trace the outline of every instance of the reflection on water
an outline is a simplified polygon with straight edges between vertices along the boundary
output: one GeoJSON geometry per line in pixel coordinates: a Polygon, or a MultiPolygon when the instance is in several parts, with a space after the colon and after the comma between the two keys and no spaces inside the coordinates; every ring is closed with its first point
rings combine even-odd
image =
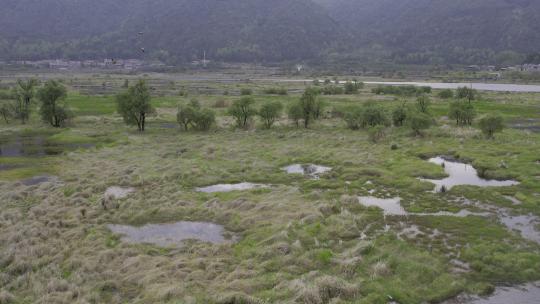
{"type": "Polygon", "coordinates": [[[41,157],[61,154],[64,150],[71,150],[79,148],[90,148],[94,146],[94,144],[86,143],[71,143],[69,144],[55,143],[48,141],[44,135],[19,135],[11,137],[0,139],[0,157],[41,157]]]}
{"type": "Polygon", "coordinates": [[[243,182],[245,183],[231,184],[221,184],[204,187],[200,187],[196,188],[197,193],[198,192],[211,193],[223,192],[242,191],[260,188],[266,188],[269,186],[268,185],[243,182]]]}
{"type": "Polygon", "coordinates": [[[167,224],[151,224],[140,227],[129,226],[125,225],[108,225],[108,227],[113,233],[121,235],[123,241],[130,243],[141,243],[152,244],[165,247],[182,245],[183,241],[188,240],[197,240],[215,244],[234,243],[234,238],[231,234],[226,232],[223,226],[207,222],[190,222],[182,221],[177,223],[167,224]]]}
{"type": "Polygon", "coordinates": [[[446,304],[536,304],[540,303],[540,282],[536,283],[532,283],[516,287],[497,287],[494,293],[487,297],[481,297],[459,296],[458,298],[443,302],[446,304]]]}
{"type": "Polygon", "coordinates": [[[282,168],[284,170],[288,173],[291,174],[300,174],[311,177],[312,178],[317,179],[319,178],[321,174],[328,172],[332,170],[332,168],[318,165],[310,164],[295,164],[282,168]]]}
{"type": "Polygon", "coordinates": [[[472,165],[446,160],[440,156],[429,160],[432,163],[443,166],[445,171],[449,176],[446,178],[440,180],[426,179],[421,179],[421,180],[430,182],[436,185],[435,190],[436,192],[440,192],[444,189],[449,190],[455,186],[462,185],[470,185],[484,187],[497,187],[518,185],[520,182],[509,180],[504,181],[492,180],[487,180],[479,177],[476,169],[472,165]]]}

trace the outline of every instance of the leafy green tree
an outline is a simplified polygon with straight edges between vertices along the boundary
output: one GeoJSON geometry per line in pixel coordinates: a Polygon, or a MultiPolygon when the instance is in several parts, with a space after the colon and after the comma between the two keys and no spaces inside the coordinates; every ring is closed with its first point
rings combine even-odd
{"type": "Polygon", "coordinates": [[[405,103],[404,101],[401,105],[394,109],[394,111],[392,113],[392,119],[394,126],[398,127],[403,126],[404,123],[407,117],[407,110],[405,106],[406,101],[405,103]]]}
{"type": "Polygon", "coordinates": [[[35,79],[30,79],[26,81],[19,79],[16,86],[15,91],[16,100],[17,100],[16,114],[24,125],[30,116],[30,106],[34,98],[35,94],[35,89],[38,85],[38,81],[35,79]]]}
{"type": "Polygon", "coordinates": [[[303,116],[303,111],[299,103],[297,102],[295,102],[290,105],[288,109],[288,118],[290,119],[295,123],[296,127],[299,127],[299,123],[303,116]]]}
{"type": "Polygon", "coordinates": [[[499,115],[490,115],[483,117],[479,122],[479,124],[480,128],[487,138],[494,138],[494,134],[500,132],[502,132],[505,126],[504,123],[504,119],[499,115]]]}
{"type": "Polygon", "coordinates": [[[473,121],[476,116],[476,112],[472,103],[463,100],[459,100],[451,103],[449,107],[449,111],[448,115],[450,119],[456,120],[456,125],[461,126],[468,125],[472,125],[473,121]]]}
{"type": "Polygon", "coordinates": [[[432,126],[433,122],[432,118],[428,114],[418,111],[410,111],[407,118],[407,122],[410,128],[413,130],[414,134],[418,136],[421,135],[423,130],[428,129],[432,126]]]}
{"type": "Polygon", "coordinates": [[[268,102],[262,105],[258,113],[259,117],[262,119],[264,126],[266,129],[270,129],[278,118],[281,116],[281,113],[283,109],[283,105],[280,101],[276,101],[274,102],[268,102]]]}
{"type": "Polygon", "coordinates": [[[250,97],[244,97],[239,100],[235,101],[229,109],[228,113],[235,118],[237,126],[240,128],[247,128],[253,116],[257,114],[257,110],[254,108],[255,100],[250,97]]]}
{"type": "Polygon", "coordinates": [[[422,96],[417,97],[417,103],[416,103],[418,111],[422,112],[423,113],[428,113],[430,104],[431,104],[430,98],[426,94],[420,95],[422,96]]]}
{"type": "Polygon", "coordinates": [[[438,94],[439,98],[444,99],[449,99],[454,97],[454,93],[453,91],[449,89],[447,89],[440,91],[438,94]]]}
{"type": "Polygon", "coordinates": [[[48,123],[52,126],[57,128],[65,125],[65,123],[72,115],[67,106],[65,99],[67,96],[67,91],[65,87],[57,81],[52,80],[45,83],[43,87],[37,91],[37,98],[41,101],[40,114],[43,121],[48,123]]]}
{"type": "Polygon", "coordinates": [[[137,125],[138,131],[143,132],[145,131],[145,125],[147,116],[155,112],[151,104],[151,97],[149,89],[144,80],[139,80],[135,85],[131,87],[125,92],[121,93],[116,96],[117,110],[122,116],[126,125],[137,125]]]}

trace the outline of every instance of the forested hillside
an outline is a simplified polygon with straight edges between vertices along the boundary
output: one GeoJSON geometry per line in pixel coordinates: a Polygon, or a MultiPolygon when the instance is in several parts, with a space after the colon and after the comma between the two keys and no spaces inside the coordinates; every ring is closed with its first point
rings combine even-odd
{"type": "Polygon", "coordinates": [[[185,62],[201,56],[204,51],[214,60],[239,61],[323,60],[331,56],[365,59],[364,53],[397,63],[430,64],[459,63],[468,64],[509,64],[523,61],[530,54],[540,50],[540,1],[530,0],[329,0],[48,0],[0,0],[0,60],[59,58],[155,58],[170,62],[185,62]]]}

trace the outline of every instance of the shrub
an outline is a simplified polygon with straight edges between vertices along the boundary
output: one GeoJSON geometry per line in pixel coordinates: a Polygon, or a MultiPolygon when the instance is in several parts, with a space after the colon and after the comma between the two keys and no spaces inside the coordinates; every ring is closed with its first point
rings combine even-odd
{"type": "Polygon", "coordinates": [[[253,116],[257,114],[256,110],[253,106],[255,102],[254,98],[248,97],[244,97],[239,100],[235,101],[232,105],[228,110],[229,114],[235,118],[237,126],[240,128],[247,128],[253,116]]]}
{"type": "Polygon", "coordinates": [[[318,99],[318,91],[311,88],[307,88],[304,93],[300,99],[299,104],[302,114],[302,119],[304,122],[304,127],[308,128],[312,120],[319,119],[324,108],[324,103],[318,99]]]}
{"type": "Polygon", "coordinates": [[[186,105],[181,105],[178,107],[177,118],[177,122],[184,127],[184,130],[188,130],[190,126],[194,124],[196,117],[198,111],[199,111],[200,107],[196,101],[192,101],[190,104],[186,105]]]}
{"type": "Polygon", "coordinates": [[[457,93],[456,94],[457,98],[462,99],[466,99],[470,101],[475,100],[477,96],[477,91],[471,88],[465,87],[461,87],[457,89],[457,93]]]}
{"type": "Polygon", "coordinates": [[[264,94],[273,95],[287,95],[288,93],[288,91],[284,88],[268,88],[263,91],[264,94]]]}
{"type": "Polygon", "coordinates": [[[392,113],[392,119],[394,126],[398,127],[403,126],[404,123],[407,117],[407,111],[405,107],[405,103],[402,103],[400,106],[395,109],[394,110],[392,113]]]}
{"type": "Polygon", "coordinates": [[[228,105],[227,101],[224,99],[220,99],[216,100],[216,101],[213,106],[215,108],[226,108],[228,105]]]}
{"type": "Polygon", "coordinates": [[[428,113],[430,104],[431,104],[430,98],[426,95],[424,94],[417,98],[417,102],[416,104],[418,111],[422,112],[423,113],[428,113]]]}
{"type": "Polygon", "coordinates": [[[431,93],[432,90],[431,87],[419,87],[408,85],[402,86],[379,86],[376,88],[372,89],[372,93],[379,95],[389,95],[408,96],[412,96],[431,93]]]}
{"type": "Polygon", "coordinates": [[[385,111],[383,107],[376,103],[372,102],[365,104],[364,115],[364,121],[365,125],[371,127],[381,125],[385,125],[385,126],[389,125],[389,120],[385,111]]]}
{"type": "Polygon", "coordinates": [[[504,128],[504,120],[501,116],[497,115],[490,115],[483,117],[479,122],[479,124],[480,128],[485,135],[489,138],[493,138],[495,133],[500,132],[502,132],[504,128]]]}
{"type": "Polygon", "coordinates": [[[454,93],[453,91],[449,89],[444,89],[446,90],[443,90],[438,93],[438,97],[442,99],[449,99],[454,97],[454,93]]]}
{"type": "Polygon", "coordinates": [[[351,106],[346,109],[344,114],[343,117],[346,123],[348,128],[353,130],[357,130],[361,128],[365,127],[364,121],[364,117],[363,108],[359,106],[351,106]]]}
{"type": "Polygon", "coordinates": [[[422,135],[422,130],[429,129],[433,123],[432,119],[428,114],[417,111],[412,111],[408,113],[408,116],[407,121],[409,126],[413,131],[415,135],[422,135]]]}
{"type": "Polygon", "coordinates": [[[13,101],[5,100],[0,100],[0,116],[4,119],[5,123],[9,123],[9,120],[14,117],[15,117],[15,110],[16,106],[14,102],[13,101]]]}
{"type": "Polygon", "coordinates": [[[450,119],[456,120],[456,125],[461,126],[468,125],[472,125],[473,121],[476,116],[476,112],[472,103],[462,100],[460,101],[455,101],[451,103],[449,107],[449,111],[448,115],[450,119]]]}
{"type": "Polygon", "coordinates": [[[248,88],[242,88],[240,92],[240,95],[245,96],[252,95],[253,91],[252,93],[252,89],[248,88]]]}
{"type": "Polygon", "coordinates": [[[65,103],[65,99],[67,96],[67,91],[65,87],[57,81],[51,80],[46,83],[44,87],[37,91],[38,98],[41,102],[40,112],[42,120],[57,128],[64,126],[66,121],[72,116],[65,103]]]}
{"type": "Polygon", "coordinates": [[[259,110],[258,114],[262,120],[265,128],[270,129],[277,119],[281,116],[281,111],[282,113],[283,106],[281,102],[275,101],[277,102],[268,102],[262,105],[261,109],[259,110]]]}
{"type": "Polygon", "coordinates": [[[299,123],[303,116],[302,108],[298,102],[294,102],[296,103],[291,104],[288,109],[288,118],[292,120],[296,125],[298,127],[299,127],[299,123]]]}
{"type": "Polygon", "coordinates": [[[195,129],[199,130],[200,131],[206,131],[210,129],[211,127],[215,122],[215,112],[210,109],[205,108],[197,111],[194,118],[193,124],[195,129]]]}
{"type": "Polygon", "coordinates": [[[341,87],[340,86],[328,85],[329,86],[324,86],[321,91],[323,95],[340,95],[344,94],[344,89],[341,87]]]}
{"type": "Polygon", "coordinates": [[[364,84],[360,82],[351,82],[349,81],[345,83],[344,90],[345,94],[349,94],[349,95],[353,94],[357,94],[362,87],[363,89],[364,84]]]}
{"type": "Polygon", "coordinates": [[[379,126],[375,126],[368,129],[368,136],[371,142],[376,143],[385,138],[386,136],[385,127],[381,125],[377,125],[379,126]]]}

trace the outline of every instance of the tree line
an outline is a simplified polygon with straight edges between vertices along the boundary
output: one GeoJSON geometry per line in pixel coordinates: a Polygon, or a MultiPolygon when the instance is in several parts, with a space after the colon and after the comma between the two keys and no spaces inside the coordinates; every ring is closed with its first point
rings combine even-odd
{"type": "MultiPolygon", "coordinates": [[[[361,105],[353,105],[337,110],[333,114],[342,117],[348,128],[353,130],[368,129],[371,140],[376,141],[384,137],[386,127],[392,126],[397,127],[409,126],[415,136],[423,136],[423,131],[431,127],[436,122],[430,111],[431,101],[426,88],[416,88],[414,92],[418,95],[414,105],[409,105],[404,101],[389,112],[380,103],[368,102],[361,105]]],[[[74,116],[66,102],[67,90],[59,81],[52,80],[46,82],[41,86],[37,80],[18,80],[15,87],[6,95],[0,97],[3,101],[0,105],[0,114],[7,124],[12,119],[19,119],[23,125],[29,120],[35,101],[39,104],[39,114],[42,121],[54,127],[63,127],[74,116]]],[[[152,105],[150,89],[144,80],[139,80],[136,84],[117,94],[115,98],[118,112],[126,124],[136,126],[139,132],[145,132],[147,118],[156,112],[152,105]]],[[[253,125],[256,117],[261,121],[263,128],[270,129],[282,116],[285,106],[280,101],[268,101],[257,108],[255,99],[246,94],[236,101],[227,109],[227,114],[233,118],[237,128],[248,129],[253,125]]],[[[289,104],[286,110],[287,117],[298,127],[309,128],[313,122],[322,118],[325,112],[326,104],[320,97],[325,92],[317,87],[308,87],[299,99],[289,104]]],[[[440,91],[438,95],[441,99],[458,98],[449,103],[448,117],[456,122],[456,126],[472,126],[477,114],[473,103],[478,95],[475,90],[464,87],[456,91],[448,90],[440,91]]],[[[212,109],[202,106],[195,98],[189,102],[179,105],[176,116],[178,124],[186,131],[190,130],[207,131],[216,124],[216,114],[212,109]]],[[[482,117],[478,124],[483,133],[490,138],[504,129],[503,118],[495,114],[482,117]]],[[[385,89],[381,91],[409,95],[413,89],[403,87],[393,91],[385,89]]]]}

